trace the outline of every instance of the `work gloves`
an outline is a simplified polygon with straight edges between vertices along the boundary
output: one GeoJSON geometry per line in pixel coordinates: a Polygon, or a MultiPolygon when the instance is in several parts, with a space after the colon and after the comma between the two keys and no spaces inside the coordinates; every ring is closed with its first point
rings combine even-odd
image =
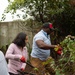
{"type": "MultiPolygon", "coordinates": [[[[24,63],[26,62],[26,60],[24,56],[21,56],[20,61],[24,63]]],[[[22,71],[26,70],[22,67],[20,70],[21,71],[22,71]]]]}
{"type": "Polygon", "coordinates": [[[26,69],[22,68],[21,67],[20,71],[24,71],[26,69]]]}
{"type": "Polygon", "coordinates": [[[25,63],[26,61],[25,57],[23,55],[20,59],[20,61],[25,63]]]}

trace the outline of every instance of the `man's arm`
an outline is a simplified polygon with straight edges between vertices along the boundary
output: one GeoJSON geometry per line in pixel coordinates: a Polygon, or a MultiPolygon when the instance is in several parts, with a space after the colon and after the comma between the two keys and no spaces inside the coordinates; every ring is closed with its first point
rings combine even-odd
{"type": "Polygon", "coordinates": [[[36,43],[37,44],[39,48],[44,49],[49,49],[54,48],[58,45],[50,45],[43,42],[45,41],[41,40],[37,40],[36,43]]]}

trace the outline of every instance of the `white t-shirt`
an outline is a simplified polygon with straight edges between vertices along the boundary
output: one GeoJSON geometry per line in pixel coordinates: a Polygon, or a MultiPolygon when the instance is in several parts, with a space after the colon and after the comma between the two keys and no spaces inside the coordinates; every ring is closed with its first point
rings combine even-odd
{"type": "Polygon", "coordinates": [[[7,65],[4,55],[1,50],[0,53],[0,75],[9,75],[7,65]]]}

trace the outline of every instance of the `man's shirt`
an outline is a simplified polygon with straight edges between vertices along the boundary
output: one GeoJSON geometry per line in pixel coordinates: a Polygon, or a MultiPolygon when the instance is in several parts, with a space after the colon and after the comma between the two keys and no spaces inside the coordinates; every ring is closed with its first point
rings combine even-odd
{"type": "Polygon", "coordinates": [[[35,35],[33,39],[33,43],[31,55],[32,57],[39,58],[41,60],[46,60],[50,55],[50,49],[47,50],[41,49],[37,46],[36,41],[39,40],[43,40],[44,42],[45,43],[49,45],[51,45],[50,37],[51,36],[47,35],[47,33],[42,30],[40,31],[35,35]]]}

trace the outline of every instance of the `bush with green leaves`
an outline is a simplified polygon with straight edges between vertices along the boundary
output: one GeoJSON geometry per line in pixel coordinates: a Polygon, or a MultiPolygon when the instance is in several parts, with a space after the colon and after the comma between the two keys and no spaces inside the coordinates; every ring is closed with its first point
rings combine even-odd
{"type": "Polygon", "coordinates": [[[63,48],[63,54],[59,60],[57,62],[56,69],[55,67],[56,71],[56,75],[75,75],[75,37],[70,35],[69,35],[61,42],[60,43],[60,44],[63,48]]]}

